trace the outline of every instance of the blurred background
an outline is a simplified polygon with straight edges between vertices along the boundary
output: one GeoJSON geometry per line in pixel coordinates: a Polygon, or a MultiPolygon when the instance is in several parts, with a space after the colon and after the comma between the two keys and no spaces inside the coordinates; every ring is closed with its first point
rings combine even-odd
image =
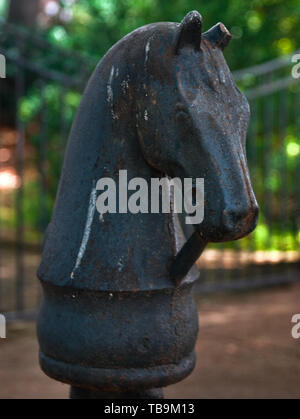
{"type": "Polygon", "coordinates": [[[238,85],[248,97],[252,114],[248,137],[247,152],[252,181],[261,210],[258,227],[250,236],[237,242],[209,246],[199,261],[200,279],[196,289],[200,322],[197,369],[189,380],[169,389],[169,397],[298,397],[300,389],[299,343],[291,338],[291,315],[300,312],[300,157],[300,79],[292,78],[292,57],[300,47],[300,4],[298,0],[234,0],[225,3],[220,0],[203,1],[197,0],[0,0],[0,53],[6,57],[6,78],[0,79],[0,312],[5,314],[9,324],[8,339],[0,341],[0,397],[67,397],[66,387],[44,378],[38,369],[33,325],[41,298],[36,272],[40,257],[43,235],[51,216],[68,134],[85,85],[97,62],[116,41],[139,26],[156,21],[181,21],[188,11],[195,9],[202,13],[205,31],[221,20],[233,34],[234,40],[226,50],[225,55],[238,85]]]}

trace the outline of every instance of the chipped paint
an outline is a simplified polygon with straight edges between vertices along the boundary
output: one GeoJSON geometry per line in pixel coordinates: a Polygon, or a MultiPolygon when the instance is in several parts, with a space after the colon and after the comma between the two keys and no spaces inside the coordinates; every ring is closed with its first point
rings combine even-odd
{"type": "Polygon", "coordinates": [[[121,83],[121,87],[124,95],[126,95],[128,91],[129,87],[129,82],[130,78],[128,74],[126,78],[127,79],[124,79],[121,83]]]}
{"type": "Polygon", "coordinates": [[[113,120],[114,119],[118,119],[118,117],[115,113],[113,107],[114,98],[112,85],[115,72],[115,70],[114,66],[112,66],[109,79],[107,86],[107,101],[109,104],[111,108],[111,112],[113,120]]]}
{"type": "Polygon", "coordinates": [[[90,236],[92,224],[96,207],[96,187],[93,187],[90,196],[88,212],[83,236],[80,248],[78,254],[74,269],[73,270],[71,276],[71,280],[72,278],[73,280],[75,271],[77,270],[81,263],[83,257],[85,253],[88,241],[90,236]]]}
{"type": "Polygon", "coordinates": [[[117,264],[118,268],[118,271],[121,272],[122,272],[122,271],[124,268],[124,263],[122,258],[120,258],[117,264]]]}
{"type": "Polygon", "coordinates": [[[225,75],[222,69],[219,69],[218,73],[219,77],[219,80],[221,84],[226,84],[226,80],[225,75]]]}
{"type": "Polygon", "coordinates": [[[149,40],[146,45],[145,50],[145,67],[147,66],[148,58],[149,60],[150,44],[150,40],[149,40]]]}

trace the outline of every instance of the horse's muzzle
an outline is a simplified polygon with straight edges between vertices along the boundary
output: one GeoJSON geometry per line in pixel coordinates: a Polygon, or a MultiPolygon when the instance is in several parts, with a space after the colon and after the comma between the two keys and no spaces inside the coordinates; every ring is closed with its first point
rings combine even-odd
{"type": "Polygon", "coordinates": [[[209,242],[221,242],[237,240],[246,236],[254,230],[257,224],[259,211],[259,206],[255,203],[249,207],[242,207],[238,209],[226,209],[222,211],[219,217],[208,215],[204,217],[203,223],[194,226],[195,229],[200,232],[203,237],[209,242]]]}
{"type": "Polygon", "coordinates": [[[245,207],[238,210],[224,210],[222,214],[222,229],[227,240],[236,240],[246,236],[252,232],[255,228],[257,224],[259,211],[259,207],[255,204],[250,207],[245,207]]]}

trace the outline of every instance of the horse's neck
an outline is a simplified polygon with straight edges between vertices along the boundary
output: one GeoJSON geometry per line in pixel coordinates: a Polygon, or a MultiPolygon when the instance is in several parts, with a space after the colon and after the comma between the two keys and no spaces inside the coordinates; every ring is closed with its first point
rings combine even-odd
{"type": "MultiPolygon", "coordinates": [[[[116,228],[128,247],[135,247],[142,246],[147,253],[147,247],[145,243],[148,239],[153,244],[149,246],[149,253],[153,252],[152,248],[158,249],[164,243],[172,254],[176,251],[175,228],[173,225],[173,214],[151,214],[151,198],[150,194],[151,186],[151,179],[161,175],[147,163],[142,155],[139,143],[135,131],[130,128],[123,127],[117,132],[111,132],[109,140],[110,148],[104,147],[101,159],[105,176],[111,178],[115,181],[117,193],[117,202],[118,204],[120,193],[126,192],[127,198],[127,213],[108,214],[103,217],[102,226],[105,230],[106,219],[110,219],[109,223],[112,235],[117,234],[116,228]],[[144,213],[132,214],[128,205],[129,197],[136,192],[128,189],[128,185],[131,180],[136,178],[143,179],[147,185],[147,189],[148,213],[144,213]],[[119,184],[122,176],[123,183],[119,184]],[[125,177],[127,180],[126,184],[124,184],[125,177]]],[[[118,209],[119,205],[117,205],[117,213],[118,209]]]]}
{"type": "Polygon", "coordinates": [[[78,114],[72,131],[55,210],[52,222],[48,231],[43,260],[39,270],[39,276],[43,281],[62,286],[73,286],[86,289],[119,291],[134,290],[144,290],[173,287],[169,275],[169,270],[175,255],[183,243],[178,232],[178,227],[172,214],[157,214],[107,213],[101,219],[92,201],[96,198],[95,190],[96,182],[103,177],[109,177],[118,181],[119,170],[127,170],[129,179],[135,177],[145,178],[149,186],[153,176],[158,176],[158,173],[147,164],[142,155],[132,118],[123,119],[128,123],[121,126],[118,120],[111,123],[107,114],[107,108],[98,106],[98,97],[94,88],[86,96],[82,107],[85,111],[78,114]],[[99,114],[103,118],[96,124],[91,124],[90,120],[99,121],[99,114]],[[95,96],[90,104],[90,98],[95,96]],[[69,257],[63,258],[66,253],[69,257]],[[88,112],[84,109],[88,106],[88,112]]]}

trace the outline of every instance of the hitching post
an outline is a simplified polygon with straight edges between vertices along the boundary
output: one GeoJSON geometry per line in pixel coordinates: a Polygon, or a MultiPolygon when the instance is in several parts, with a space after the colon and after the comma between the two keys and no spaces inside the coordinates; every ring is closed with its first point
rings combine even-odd
{"type": "Polygon", "coordinates": [[[54,212],[46,234],[42,261],[38,272],[43,288],[44,298],[39,318],[38,331],[41,367],[48,376],[72,385],[71,398],[162,398],[162,387],[178,382],[191,373],[195,364],[194,348],[198,329],[198,314],[192,297],[192,288],[199,275],[193,265],[208,243],[239,239],[253,230],[256,224],[258,209],[251,185],[245,155],[245,142],[249,116],[249,103],[235,85],[222,53],[232,37],[221,22],[202,34],[202,16],[196,11],[189,13],[181,23],[156,23],[136,30],[117,43],[100,62],[88,84],[71,131],[54,212]],[[147,212],[142,208],[132,213],[123,208],[128,185],[119,184],[119,174],[126,172],[129,180],[139,178],[139,182],[149,184],[164,177],[179,178],[183,185],[185,179],[205,179],[204,219],[193,223],[193,234],[186,240],[175,210],[147,212]],[[99,215],[101,179],[119,188],[121,197],[117,208],[99,215]]]}

